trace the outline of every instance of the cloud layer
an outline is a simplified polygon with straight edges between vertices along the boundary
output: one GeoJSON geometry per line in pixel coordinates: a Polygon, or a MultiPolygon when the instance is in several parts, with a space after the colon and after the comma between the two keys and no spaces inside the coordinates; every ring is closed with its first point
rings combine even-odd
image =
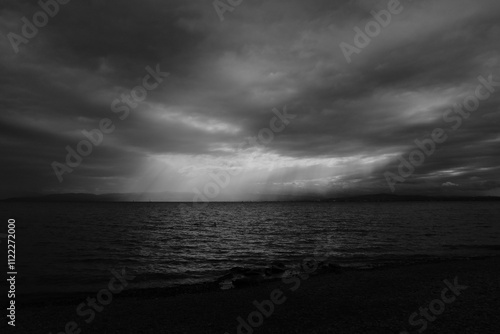
{"type": "Polygon", "coordinates": [[[500,82],[500,4],[495,0],[401,1],[402,11],[348,63],[339,45],[342,41],[354,45],[355,27],[364,28],[373,18],[371,12],[387,9],[388,1],[275,0],[269,1],[244,1],[232,11],[225,12],[222,23],[211,2],[171,0],[119,1],[73,1],[59,7],[59,12],[15,53],[7,35],[11,32],[21,35],[24,16],[31,20],[40,8],[36,1],[5,0],[0,8],[0,127],[2,198],[32,192],[127,192],[154,191],[191,192],[204,187],[214,174],[233,169],[240,171],[223,190],[222,198],[245,199],[248,194],[314,194],[322,196],[390,192],[384,172],[397,172],[400,159],[415,150],[415,140],[429,138],[435,128],[445,128],[448,137],[405,182],[396,184],[396,192],[426,194],[477,194],[500,195],[499,165],[500,87],[455,130],[443,117],[449,109],[476,91],[479,76],[500,82]],[[70,173],[65,173],[60,183],[54,172],[53,161],[65,164],[67,146],[75,148],[84,138],[82,131],[96,129],[103,118],[111,119],[116,128],[70,173]],[[143,83],[148,67],[157,67],[171,74],[122,120],[111,108],[113,102],[143,83]],[[284,107],[296,117],[267,143],[253,141],[276,115],[272,108],[282,111],[284,107]]]}

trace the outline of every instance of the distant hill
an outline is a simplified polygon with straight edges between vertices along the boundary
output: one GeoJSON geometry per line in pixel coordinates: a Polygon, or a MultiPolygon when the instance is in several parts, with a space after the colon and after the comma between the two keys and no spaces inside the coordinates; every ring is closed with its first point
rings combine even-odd
{"type": "Polygon", "coordinates": [[[3,200],[9,202],[132,202],[137,201],[137,202],[160,201],[186,201],[188,194],[164,193],[147,193],[143,194],[135,193],[113,194],[101,194],[101,195],[81,193],[66,193],[64,194],[55,194],[38,196],[28,197],[11,198],[3,200]]]}
{"type": "Polygon", "coordinates": [[[483,197],[479,196],[475,197],[465,196],[430,196],[408,195],[380,194],[376,194],[372,195],[365,195],[349,197],[337,198],[331,198],[323,201],[340,202],[398,202],[433,201],[431,202],[440,201],[500,201],[500,197],[493,197],[489,196],[483,197]]]}
{"type": "MultiPolygon", "coordinates": [[[[79,193],[55,194],[4,199],[3,202],[151,202],[193,202],[193,194],[185,193],[178,193],[162,192],[160,193],[133,193],[111,194],[100,194],[102,195],[79,193]]],[[[430,202],[441,201],[500,201],[500,197],[450,197],[406,195],[382,194],[366,195],[335,198],[317,198],[314,196],[269,195],[252,198],[245,201],[252,202],[258,201],[263,202],[297,202],[301,201],[308,202],[405,202],[426,201],[430,202]]],[[[220,197],[213,201],[231,201],[231,198],[220,197]]]]}

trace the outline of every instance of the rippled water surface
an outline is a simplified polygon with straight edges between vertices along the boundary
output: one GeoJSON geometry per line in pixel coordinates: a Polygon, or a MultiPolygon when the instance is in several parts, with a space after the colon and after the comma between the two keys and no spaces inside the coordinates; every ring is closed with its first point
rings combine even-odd
{"type": "Polygon", "coordinates": [[[111,276],[110,270],[126,267],[137,276],[132,286],[138,288],[194,283],[214,279],[233,267],[260,267],[277,260],[291,266],[304,258],[325,251],[343,266],[361,266],[405,262],[432,257],[454,257],[499,254],[500,236],[500,205],[493,202],[406,202],[402,203],[212,203],[199,215],[184,215],[176,203],[2,203],[0,209],[16,219],[17,259],[20,289],[27,292],[72,291],[92,291],[105,285],[111,276]]]}

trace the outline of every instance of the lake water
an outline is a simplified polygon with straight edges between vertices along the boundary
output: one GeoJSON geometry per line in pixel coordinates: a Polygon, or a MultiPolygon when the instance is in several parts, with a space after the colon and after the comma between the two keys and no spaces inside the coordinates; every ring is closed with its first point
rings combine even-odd
{"type": "MultiPolygon", "coordinates": [[[[440,258],[493,255],[500,255],[500,204],[493,202],[406,202],[402,203],[210,203],[200,215],[184,216],[176,203],[0,203],[0,209],[7,217],[0,233],[6,233],[7,218],[16,218],[16,247],[18,279],[18,289],[25,293],[83,291],[97,291],[106,285],[111,277],[110,270],[119,270],[124,267],[137,276],[132,283],[131,288],[161,287],[195,283],[212,280],[234,267],[263,267],[276,260],[292,267],[305,258],[323,252],[343,266],[367,267],[390,263],[403,263],[440,258]]],[[[4,250],[6,239],[0,239],[4,250]]]]}

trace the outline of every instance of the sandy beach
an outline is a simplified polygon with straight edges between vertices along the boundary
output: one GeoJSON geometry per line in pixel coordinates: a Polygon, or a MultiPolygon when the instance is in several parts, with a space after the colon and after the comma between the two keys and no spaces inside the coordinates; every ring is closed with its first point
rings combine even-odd
{"type": "Polygon", "coordinates": [[[87,324],[88,317],[77,316],[76,308],[82,301],[82,295],[44,303],[29,303],[19,306],[16,328],[17,333],[215,333],[396,333],[407,331],[411,333],[492,333],[498,333],[500,325],[500,257],[459,261],[434,263],[360,271],[344,271],[340,274],[328,274],[267,283],[252,287],[219,291],[169,291],[161,294],[161,290],[147,292],[125,291],[118,295],[87,324]],[[413,315],[413,324],[409,324],[409,318],[413,315]]]}

